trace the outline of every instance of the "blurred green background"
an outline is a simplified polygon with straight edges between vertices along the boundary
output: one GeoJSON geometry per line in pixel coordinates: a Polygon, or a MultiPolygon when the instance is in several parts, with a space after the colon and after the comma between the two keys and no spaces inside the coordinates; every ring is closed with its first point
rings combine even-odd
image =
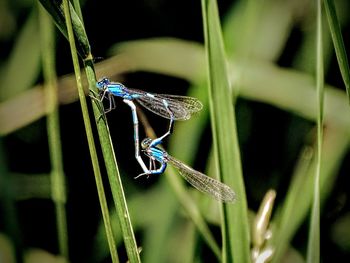
{"type": "MultiPolygon", "coordinates": [[[[228,62],[229,74],[237,101],[235,110],[247,201],[252,216],[256,213],[265,194],[270,189],[274,189],[277,194],[272,216],[271,232],[273,236],[266,245],[276,246],[280,243],[278,262],[304,262],[308,237],[309,215],[313,186],[314,155],[316,142],[315,43],[316,10],[314,1],[293,1],[266,0],[262,1],[218,1],[228,62]]],[[[54,255],[59,254],[54,204],[51,197],[50,162],[43,83],[42,54],[40,39],[38,2],[29,0],[3,1],[0,6],[0,262],[61,262],[54,255]]],[[[202,17],[200,1],[133,0],[129,1],[81,1],[84,24],[95,60],[97,78],[107,76],[130,87],[152,92],[197,96],[204,104],[203,112],[188,121],[175,123],[174,133],[164,146],[170,154],[199,170],[215,177],[212,153],[212,137],[208,107],[208,98],[205,76],[202,17]]],[[[175,195],[171,183],[161,176],[133,180],[141,171],[134,157],[133,130],[129,108],[117,98],[117,109],[107,115],[109,125],[137,242],[142,247],[141,258],[144,262],[217,262],[217,258],[197,230],[175,195]]],[[[81,112],[76,92],[69,43],[56,28],[55,35],[55,67],[58,79],[59,117],[62,157],[67,199],[66,205],[69,257],[69,262],[110,262],[81,112]]],[[[324,117],[325,124],[323,156],[321,174],[321,262],[347,262],[350,257],[349,160],[348,149],[350,126],[349,104],[324,13],[323,37],[326,87],[324,117]]],[[[188,187],[219,246],[221,242],[219,221],[220,213],[216,202],[188,187]]],[[[348,0],[338,0],[335,4],[343,35],[345,47],[349,46],[350,13],[348,0]]],[[[144,110],[157,136],[167,129],[168,121],[144,110]]],[[[115,229],[120,261],[125,263],[127,258],[118,229],[117,217],[112,213],[112,223],[115,229]]],[[[113,204],[106,177],[105,179],[107,202],[113,204]]],[[[146,137],[142,127],[140,138],[146,137]]]]}

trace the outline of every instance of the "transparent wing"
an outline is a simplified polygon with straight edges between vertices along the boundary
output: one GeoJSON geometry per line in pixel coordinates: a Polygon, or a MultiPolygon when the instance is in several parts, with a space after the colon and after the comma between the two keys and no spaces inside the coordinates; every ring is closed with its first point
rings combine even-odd
{"type": "Polygon", "coordinates": [[[174,115],[174,120],[186,120],[190,118],[193,114],[201,110],[203,106],[201,102],[195,98],[191,97],[163,94],[151,94],[154,96],[150,96],[146,94],[137,98],[137,100],[141,105],[154,113],[166,118],[170,119],[169,113],[164,105],[163,100],[166,100],[168,104],[168,107],[174,115]]]}
{"type": "Polygon", "coordinates": [[[232,189],[228,186],[210,177],[206,176],[206,175],[195,170],[183,163],[173,157],[168,155],[167,158],[169,162],[177,168],[179,172],[184,178],[187,181],[194,187],[200,191],[210,195],[219,201],[226,202],[232,202],[236,200],[236,195],[232,189]]]}

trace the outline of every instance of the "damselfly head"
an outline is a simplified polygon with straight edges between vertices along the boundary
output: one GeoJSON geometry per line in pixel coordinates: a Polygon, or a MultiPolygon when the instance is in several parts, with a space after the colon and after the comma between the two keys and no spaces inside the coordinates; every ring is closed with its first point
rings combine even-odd
{"type": "Polygon", "coordinates": [[[143,150],[147,149],[150,145],[152,141],[152,139],[148,138],[146,138],[142,140],[141,145],[141,146],[143,150]]]}
{"type": "Polygon", "coordinates": [[[99,80],[96,84],[97,88],[100,89],[104,89],[109,85],[111,84],[110,80],[108,78],[104,77],[103,78],[99,80]]]}

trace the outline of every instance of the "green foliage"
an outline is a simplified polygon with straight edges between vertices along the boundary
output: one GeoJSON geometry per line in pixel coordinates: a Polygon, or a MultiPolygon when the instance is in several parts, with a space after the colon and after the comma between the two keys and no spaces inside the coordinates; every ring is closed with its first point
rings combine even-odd
{"type": "Polygon", "coordinates": [[[333,43],[337,58],[339,66],[346,89],[349,100],[350,102],[350,71],[345,47],[344,42],[342,37],[340,25],[335,7],[333,0],[324,0],[325,11],[326,11],[329,27],[332,37],[333,43]]]}
{"type": "MultiPolygon", "coordinates": [[[[90,47],[84,26],[82,22],[77,13],[69,1],[69,11],[71,15],[72,24],[72,28],[75,40],[77,44],[77,51],[79,55],[80,55],[82,59],[86,59],[91,53],[90,47]]],[[[53,1],[47,0],[39,0],[40,2],[45,8],[51,16],[57,27],[68,40],[68,32],[66,24],[65,15],[63,6],[64,0],[57,0],[53,1]]]]}
{"type": "Polygon", "coordinates": [[[318,109],[317,122],[317,131],[316,166],[314,178],[314,189],[313,200],[311,209],[311,213],[309,233],[307,256],[307,262],[311,263],[312,262],[320,263],[320,179],[322,159],[322,152],[323,130],[323,114],[324,92],[323,48],[322,41],[322,32],[323,28],[322,23],[321,0],[317,2],[317,13],[316,40],[317,38],[316,47],[316,78],[317,100],[318,109]]]}
{"type": "Polygon", "coordinates": [[[236,119],[233,106],[235,99],[232,95],[232,91],[230,84],[226,58],[223,42],[219,17],[217,5],[216,1],[210,0],[208,1],[202,0],[202,7],[205,41],[208,65],[208,77],[209,97],[211,124],[213,135],[214,149],[214,153],[220,180],[227,184],[235,189],[239,201],[234,204],[223,205],[222,233],[223,243],[223,262],[250,262],[250,245],[248,215],[245,190],[242,176],[242,172],[236,127],[236,119]]]}
{"type": "MultiPolygon", "coordinates": [[[[103,262],[110,256],[115,263],[124,256],[121,252],[125,247],[129,262],[197,262],[210,261],[237,262],[258,262],[265,257],[274,262],[302,262],[305,258],[312,262],[322,261],[323,249],[320,243],[328,234],[320,223],[323,216],[331,214],[335,218],[334,223],[329,229],[332,245],[344,253],[349,253],[349,240],[345,234],[349,226],[348,214],[344,210],[348,193],[336,192],[335,197],[341,204],[324,206],[325,200],[341,187],[334,188],[349,145],[350,123],[349,96],[340,88],[322,82],[339,69],[331,66],[332,53],[336,54],[342,81],[348,94],[350,76],[346,49],[341,32],[349,24],[348,1],[323,0],[323,14],[313,3],[306,1],[237,1],[228,9],[223,8],[218,12],[219,1],[202,0],[204,44],[172,38],[137,39],[133,41],[106,43],[104,27],[112,34],[118,34],[117,26],[123,30],[129,22],[118,18],[113,25],[107,24],[104,12],[87,18],[84,9],[80,11],[79,2],[39,0],[70,45],[76,74],[55,77],[55,45],[47,43],[53,40],[52,28],[40,18],[36,8],[32,8],[21,26],[12,37],[14,44],[5,60],[1,62],[0,113],[0,213],[4,228],[0,230],[0,253],[11,262],[38,262],[43,261],[62,262],[75,253],[71,240],[77,240],[69,226],[77,220],[86,231],[79,239],[89,236],[89,240],[82,240],[93,247],[91,262],[103,262]],[[182,79],[191,84],[187,95],[197,97],[204,105],[202,112],[185,122],[176,122],[174,132],[165,145],[168,153],[190,165],[206,165],[206,174],[227,183],[238,194],[235,204],[221,204],[187,186],[175,170],[170,167],[150,186],[145,179],[131,180],[136,174],[127,172],[137,164],[122,145],[118,153],[113,148],[125,138],[116,138],[113,133],[125,132],[132,141],[132,128],[112,113],[100,120],[102,104],[95,100],[86,101],[88,90],[96,92],[96,76],[107,76],[120,81],[138,77],[127,73],[146,72],[182,79]],[[86,217],[73,218],[70,209],[65,216],[66,198],[76,198],[63,176],[71,163],[80,169],[75,175],[80,187],[86,180],[90,163],[82,163],[86,170],[82,171],[78,157],[72,162],[58,150],[80,148],[82,157],[87,149],[76,143],[68,143],[67,133],[58,134],[60,130],[69,129],[73,119],[61,119],[61,128],[55,106],[63,109],[79,99],[82,106],[98,197],[103,216],[91,213],[86,217]],[[268,166],[250,158],[247,152],[262,151],[249,141],[257,134],[251,127],[257,122],[271,123],[275,115],[257,114],[256,105],[272,106],[270,111],[279,111],[297,122],[276,123],[277,129],[288,132],[282,135],[286,144],[280,146],[285,169],[275,162],[272,170],[262,170],[258,178],[250,173],[252,167],[268,166]],[[58,243],[59,256],[29,248],[21,232],[23,222],[30,225],[30,214],[16,212],[16,202],[21,201],[23,205],[34,200],[49,200],[54,202],[57,213],[57,235],[50,237],[52,243],[58,243]],[[22,148],[15,149],[16,157],[6,152],[13,140],[22,140],[29,144],[35,138],[44,137],[39,119],[48,116],[48,136],[52,167],[50,172],[36,166],[31,174],[18,173],[13,162],[23,163],[22,148]],[[110,47],[110,57],[95,64],[88,36],[94,29],[84,26],[83,19],[97,26],[99,36],[94,40],[94,44],[101,42],[110,47]],[[308,243],[296,244],[292,241],[297,233],[308,239],[308,243]],[[98,229],[88,228],[82,223],[91,219],[99,222],[98,229]],[[117,124],[118,132],[111,133],[106,120],[117,124]],[[40,83],[40,57],[43,62],[43,83],[32,87],[34,83],[40,83]],[[300,42],[296,48],[290,42],[296,31],[300,42]],[[273,200],[263,196],[270,188],[274,188],[273,200]],[[47,86],[58,86],[46,94],[47,86]],[[90,125],[90,115],[97,121],[90,125]],[[45,49],[38,42],[38,38],[45,44],[45,49]],[[102,179],[106,171],[109,180],[102,179]],[[264,120],[258,120],[256,116],[263,116],[264,120]],[[78,64],[83,65],[82,73],[78,64]],[[105,167],[100,165],[103,158],[105,167]]],[[[0,7],[5,22],[18,15],[6,1],[0,7]]],[[[58,57],[69,49],[59,45],[56,51],[58,57]]],[[[46,210],[41,210],[40,218],[53,219],[46,210]]],[[[267,160],[271,150],[268,146],[260,160],[267,160]]],[[[141,121],[147,135],[153,137],[152,130],[141,121]]],[[[81,206],[90,206],[87,196],[81,206]]],[[[162,135],[162,129],[155,128],[155,134],[162,135]]],[[[177,94],[167,87],[163,92],[177,94]]],[[[125,17],[116,10],[116,18],[125,17]]],[[[20,1],[22,6],[29,6],[27,1],[20,1]]],[[[139,89],[151,90],[146,84],[139,89]]]]}

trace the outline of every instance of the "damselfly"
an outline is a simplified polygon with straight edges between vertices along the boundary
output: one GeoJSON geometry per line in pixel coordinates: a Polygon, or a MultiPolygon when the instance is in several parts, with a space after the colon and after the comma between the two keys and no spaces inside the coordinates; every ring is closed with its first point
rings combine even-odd
{"type": "Polygon", "coordinates": [[[179,172],[187,182],[200,191],[210,195],[216,199],[223,202],[232,202],[236,200],[236,195],[232,189],[228,186],[219,181],[207,176],[201,172],[197,171],[173,157],[163,150],[157,147],[157,145],[161,144],[163,139],[170,134],[173,124],[173,119],[171,118],[168,132],[159,138],[153,140],[149,138],[144,139],[141,143],[142,151],[150,158],[149,169],[145,172],[141,174],[136,177],[137,178],[144,175],[161,174],[164,172],[167,166],[167,163],[171,163],[179,172]],[[160,166],[157,170],[156,165],[156,161],[160,163],[160,166]]]}
{"type": "Polygon", "coordinates": [[[165,118],[169,118],[168,109],[172,112],[175,120],[185,120],[189,119],[192,115],[202,109],[202,103],[197,99],[192,97],[175,95],[161,94],[150,93],[140,90],[135,89],[127,88],[122,84],[117,82],[112,82],[107,78],[102,78],[96,85],[100,92],[100,97],[101,101],[105,98],[107,98],[109,102],[109,108],[104,112],[108,112],[112,110],[116,107],[114,96],[123,98],[125,100],[135,100],[148,110],[165,118]],[[166,100],[166,106],[164,103],[166,100]]]}
{"type": "MultiPolygon", "coordinates": [[[[102,102],[106,97],[109,102],[109,108],[104,112],[106,113],[114,109],[116,106],[114,96],[123,98],[123,102],[127,104],[131,109],[134,128],[135,157],[140,165],[144,172],[147,172],[148,170],[140,156],[139,143],[139,136],[138,119],[136,110],[136,106],[133,101],[136,100],[143,106],[149,110],[165,118],[171,118],[172,120],[187,120],[195,113],[202,109],[202,105],[200,101],[192,97],[174,95],[162,94],[154,94],[135,89],[126,88],[123,84],[116,82],[112,82],[107,78],[103,78],[95,84],[100,92],[100,97],[98,100],[102,102]]],[[[168,130],[166,137],[170,134],[172,130],[168,130]]]]}

